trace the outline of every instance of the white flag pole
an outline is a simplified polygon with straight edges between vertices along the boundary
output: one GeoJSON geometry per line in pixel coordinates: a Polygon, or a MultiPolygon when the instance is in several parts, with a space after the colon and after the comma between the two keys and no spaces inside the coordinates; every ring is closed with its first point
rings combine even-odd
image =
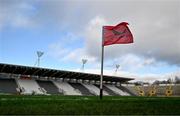
{"type": "Polygon", "coordinates": [[[104,35],[103,37],[104,33],[104,26],[102,29],[102,45],[101,58],[101,71],[100,84],[100,99],[102,99],[103,95],[103,68],[104,54],[104,44],[103,46],[104,42],[104,35]]]}

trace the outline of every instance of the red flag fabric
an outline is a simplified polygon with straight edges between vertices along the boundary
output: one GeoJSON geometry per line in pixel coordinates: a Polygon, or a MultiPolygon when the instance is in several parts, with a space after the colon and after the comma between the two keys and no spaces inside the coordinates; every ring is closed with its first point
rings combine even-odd
{"type": "Polygon", "coordinates": [[[126,44],[133,43],[133,36],[130,30],[127,25],[129,24],[127,22],[123,22],[115,26],[104,26],[103,29],[103,37],[104,41],[103,46],[105,46],[115,44],[126,44]]]}

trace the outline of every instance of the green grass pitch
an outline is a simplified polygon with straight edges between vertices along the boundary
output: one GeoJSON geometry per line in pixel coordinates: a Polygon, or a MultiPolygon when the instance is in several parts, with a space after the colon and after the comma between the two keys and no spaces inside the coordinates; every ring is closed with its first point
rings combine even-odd
{"type": "Polygon", "coordinates": [[[30,115],[37,114],[42,114],[40,115],[46,114],[53,115],[51,114],[72,115],[118,115],[122,114],[129,115],[133,114],[134,115],[146,115],[144,114],[153,115],[180,115],[180,97],[138,97],[116,96],[105,96],[104,95],[103,100],[99,100],[99,96],[60,96],[56,95],[46,96],[28,96],[8,95],[0,95],[0,115],[17,114],[27,114],[25,115],[32,114],[30,115]]]}

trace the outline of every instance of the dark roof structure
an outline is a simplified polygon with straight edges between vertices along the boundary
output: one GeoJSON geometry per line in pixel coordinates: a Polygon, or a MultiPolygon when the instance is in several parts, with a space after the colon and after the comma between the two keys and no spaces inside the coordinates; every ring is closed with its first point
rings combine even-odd
{"type": "MultiPolygon", "coordinates": [[[[63,70],[51,69],[46,68],[34,67],[18,65],[6,64],[0,63],[0,73],[5,73],[16,74],[27,75],[43,77],[56,78],[63,78],[74,79],[91,80],[99,81],[100,79],[100,75],[98,74],[94,74],[79,72],[67,71],[63,70]]],[[[103,75],[103,81],[118,82],[124,82],[132,80],[135,80],[132,78],[119,77],[115,76],[103,75]]]]}

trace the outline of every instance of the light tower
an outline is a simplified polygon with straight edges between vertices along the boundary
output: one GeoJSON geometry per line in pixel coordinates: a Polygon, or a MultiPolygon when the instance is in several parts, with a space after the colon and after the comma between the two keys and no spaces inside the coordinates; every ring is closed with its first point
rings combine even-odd
{"type": "Polygon", "coordinates": [[[45,53],[41,51],[37,51],[38,60],[37,61],[37,65],[39,68],[40,64],[40,57],[43,57],[41,56],[45,53]]]}
{"type": "Polygon", "coordinates": [[[86,59],[82,59],[82,70],[84,70],[84,67],[88,60],[86,59]]]}
{"type": "Polygon", "coordinates": [[[116,65],[115,73],[117,73],[118,70],[120,66],[121,65],[117,64],[116,65]]]}

